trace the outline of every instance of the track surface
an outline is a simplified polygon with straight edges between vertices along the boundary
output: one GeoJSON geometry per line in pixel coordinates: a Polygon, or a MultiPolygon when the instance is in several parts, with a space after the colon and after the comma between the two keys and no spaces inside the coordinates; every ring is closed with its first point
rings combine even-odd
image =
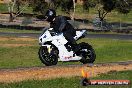
{"type": "MultiPolygon", "coordinates": [[[[132,36],[130,33],[129,35],[125,34],[88,34],[87,33],[86,38],[106,38],[113,39],[126,40],[132,40],[132,36]]],[[[38,38],[40,34],[41,33],[8,33],[0,32],[0,36],[10,36],[23,37],[29,37],[38,38]]]]}
{"type": "Polygon", "coordinates": [[[67,65],[55,66],[45,67],[47,66],[39,67],[22,68],[10,69],[0,69],[0,83],[3,82],[1,83],[5,82],[8,83],[13,82],[17,82],[25,80],[33,80],[31,79],[41,80],[57,78],[62,77],[66,77],[81,76],[81,69],[83,68],[85,72],[87,72],[89,75],[89,77],[93,77],[98,75],[102,73],[106,73],[111,71],[111,72],[115,71],[132,70],[132,61],[127,61],[129,62],[122,62],[108,63],[104,63],[96,64],[92,66],[86,65],[67,65]]]}

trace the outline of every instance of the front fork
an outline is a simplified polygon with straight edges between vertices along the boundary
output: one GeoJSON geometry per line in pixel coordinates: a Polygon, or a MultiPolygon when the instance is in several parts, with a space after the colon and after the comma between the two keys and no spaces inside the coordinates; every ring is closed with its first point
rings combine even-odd
{"type": "Polygon", "coordinates": [[[51,53],[52,50],[51,45],[43,45],[41,46],[47,47],[48,53],[51,53]]]}

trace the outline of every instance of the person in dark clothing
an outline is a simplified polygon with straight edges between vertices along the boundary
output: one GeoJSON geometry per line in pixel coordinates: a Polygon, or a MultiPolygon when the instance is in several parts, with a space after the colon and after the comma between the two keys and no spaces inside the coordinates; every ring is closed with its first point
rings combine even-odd
{"type": "Polygon", "coordinates": [[[63,35],[66,39],[68,42],[68,44],[71,44],[74,49],[75,54],[78,50],[78,46],[74,38],[75,35],[76,37],[76,32],[72,25],[67,21],[66,17],[62,16],[56,16],[56,14],[55,10],[50,9],[46,12],[45,19],[46,17],[46,21],[50,22],[50,27],[53,28],[55,32],[59,33],[63,33],[63,35]]]}
{"type": "Polygon", "coordinates": [[[72,26],[66,19],[64,16],[57,16],[54,21],[50,23],[50,27],[54,29],[56,32],[61,33],[62,32],[67,41],[68,40],[70,43],[75,44],[76,44],[76,42],[74,38],[72,37],[76,36],[76,32],[74,28],[72,26]]]}

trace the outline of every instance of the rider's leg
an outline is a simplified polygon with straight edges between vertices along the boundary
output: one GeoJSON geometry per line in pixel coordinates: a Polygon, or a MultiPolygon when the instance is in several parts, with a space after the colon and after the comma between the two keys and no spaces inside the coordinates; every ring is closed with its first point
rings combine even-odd
{"type": "Polygon", "coordinates": [[[66,31],[66,32],[63,33],[63,34],[66,39],[66,41],[67,39],[69,44],[70,42],[70,46],[71,45],[74,52],[77,53],[78,52],[80,48],[76,42],[76,41],[72,35],[72,34],[66,31]]]}

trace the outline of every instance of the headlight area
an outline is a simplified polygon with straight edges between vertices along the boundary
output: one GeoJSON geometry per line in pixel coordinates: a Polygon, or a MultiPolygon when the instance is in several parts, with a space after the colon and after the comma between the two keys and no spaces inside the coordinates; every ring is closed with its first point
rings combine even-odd
{"type": "Polygon", "coordinates": [[[42,38],[41,37],[39,41],[42,42],[42,38]]]}
{"type": "Polygon", "coordinates": [[[42,45],[42,38],[40,38],[39,41],[39,45],[42,45]]]}

